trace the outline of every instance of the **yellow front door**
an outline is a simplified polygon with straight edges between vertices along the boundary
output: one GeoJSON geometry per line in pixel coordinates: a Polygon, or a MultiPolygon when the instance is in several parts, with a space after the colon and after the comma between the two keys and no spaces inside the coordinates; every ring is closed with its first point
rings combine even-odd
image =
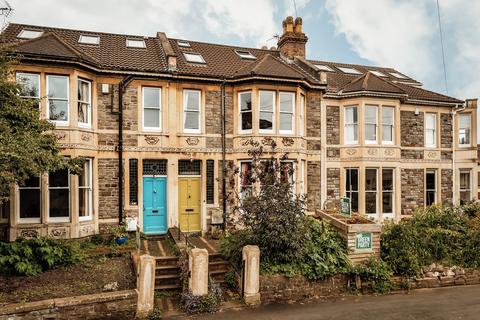
{"type": "Polygon", "coordinates": [[[200,189],[201,187],[200,178],[184,177],[186,178],[179,178],[179,204],[180,226],[180,230],[183,232],[195,232],[201,230],[201,194],[200,189]]]}

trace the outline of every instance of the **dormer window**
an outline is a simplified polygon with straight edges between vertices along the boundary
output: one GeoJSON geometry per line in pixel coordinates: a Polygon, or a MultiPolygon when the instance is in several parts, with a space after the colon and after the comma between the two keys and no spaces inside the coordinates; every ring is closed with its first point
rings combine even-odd
{"type": "Polygon", "coordinates": [[[315,64],[315,67],[320,71],[334,72],[334,70],[330,67],[326,65],[319,64],[315,64]]]}
{"type": "Polygon", "coordinates": [[[98,45],[100,41],[100,37],[96,36],[86,35],[80,35],[79,41],[78,42],[82,44],[89,44],[98,45]]]}
{"type": "Polygon", "coordinates": [[[358,75],[363,74],[361,72],[356,69],[348,67],[336,67],[340,70],[345,73],[350,74],[356,74],[358,75]]]}
{"type": "Polygon", "coordinates": [[[369,72],[379,77],[386,77],[387,75],[377,70],[369,70],[369,72]]]}
{"type": "Polygon", "coordinates": [[[126,46],[132,48],[144,48],[146,47],[145,43],[143,39],[127,39],[126,42],[126,46]]]}
{"type": "Polygon", "coordinates": [[[397,78],[402,79],[407,79],[407,77],[397,72],[390,72],[390,76],[391,75],[397,78]]]}
{"type": "Polygon", "coordinates": [[[252,59],[252,60],[256,59],[256,57],[248,51],[236,50],[235,49],[236,54],[242,58],[243,59],[252,59]]]}
{"type": "Polygon", "coordinates": [[[177,45],[181,47],[191,47],[190,43],[187,41],[181,40],[177,40],[177,45]]]}
{"type": "Polygon", "coordinates": [[[43,31],[39,30],[37,30],[23,29],[17,36],[17,38],[22,39],[31,39],[39,37],[43,34],[43,31]]]}
{"type": "Polygon", "coordinates": [[[193,63],[205,64],[206,63],[202,55],[195,53],[183,53],[184,56],[187,61],[193,63]]]}

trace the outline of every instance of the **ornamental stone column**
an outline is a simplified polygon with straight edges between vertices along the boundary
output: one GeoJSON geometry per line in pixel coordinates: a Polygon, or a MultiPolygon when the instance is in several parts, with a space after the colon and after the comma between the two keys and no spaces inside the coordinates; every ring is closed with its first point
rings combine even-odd
{"type": "Polygon", "coordinates": [[[154,308],[154,300],[155,278],[155,273],[156,261],[154,257],[149,255],[142,255],[139,257],[138,268],[138,272],[137,287],[138,292],[137,309],[137,317],[144,317],[148,315],[154,308]]]}
{"type": "Polygon", "coordinates": [[[189,269],[190,273],[189,282],[189,288],[194,296],[202,296],[208,294],[208,250],[204,249],[195,248],[190,251],[189,256],[189,269]]]}
{"type": "Polygon", "coordinates": [[[259,282],[260,258],[260,251],[258,246],[248,245],[243,247],[242,254],[242,258],[244,262],[243,284],[244,288],[244,292],[243,297],[246,304],[251,305],[255,305],[260,303],[259,282]]]}

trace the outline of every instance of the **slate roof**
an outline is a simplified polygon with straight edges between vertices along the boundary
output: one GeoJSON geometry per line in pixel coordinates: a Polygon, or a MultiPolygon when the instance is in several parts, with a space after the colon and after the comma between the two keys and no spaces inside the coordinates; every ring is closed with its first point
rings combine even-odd
{"type": "Polygon", "coordinates": [[[278,50],[249,48],[169,38],[160,33],[155,37],[148,37],[46,27],[10,23],[0,36],[0,41],[20,53],[26,58],[33,57],[51,58],[81,62],[101,70],[171,74],[207,78],[235,80],[255,76],[297,81],[324,87],[329,96],[340,98],[345,95],[364,92],[387,94],[398,96],[402,95],[409,99],[454,104],[463,101],[420,88],[421,83],[398,71],[392,68],[378,67],[313,60],[296,59],[292,61],[282,57],[278,50]],[[28,40],[21,40],[16,37],[24,29],[44,31],[40,37],[28,40]],[[100,44],[82,44],[78,42],[81,35],[100,36],[100,44]],[[186,60],[184,53],[194,53],[201,54],[206,63],[191,63],[186,60]],[[126,39],[141,39],[145,41],[146,48],[127,48],[126,39]],[[235,50],[249,51],[256,59],[244,59],[237,54],[235,50]],[[167,61],[170,54],[176,57],[176,70],[169,70],[167,61]],[[362,74],[350,74],[342,72],[339,67],[355,68],[362,74]],[[320,73],[315,64],[325,65],[334,70],[320,73]],[[190,47],[179,46],[177,41],[187,41],[190,47]],[[381,71],[386,76],[378,76],[368,71],[381,71]],[[403,74],[405,78],[400,79],[390,73],[403,74]]]}

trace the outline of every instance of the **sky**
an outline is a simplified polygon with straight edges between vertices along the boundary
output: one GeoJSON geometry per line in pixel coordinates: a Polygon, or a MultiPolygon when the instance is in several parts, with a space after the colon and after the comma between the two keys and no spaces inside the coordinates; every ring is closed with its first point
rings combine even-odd
{"type": "Polygon", "coordinates": [[[436,0],[296,0],[296,12],[292,0],[89,0],[8,0],[14,11],[6,21],[96,31],[152,36],[158,31],[166,32],[167,36],[200,41],[256,47],[277,45],[274,36],[282,33],[282,20],[289,15],[302,17],[304,31],[309,39],[307,45],[307,58],[312,59],[390,67],[408,75],[423,83],[424,88],[463,99],[480,97],[480,0],[439,0],[445,53],[447,80],[445,84],[436,0]]]}

